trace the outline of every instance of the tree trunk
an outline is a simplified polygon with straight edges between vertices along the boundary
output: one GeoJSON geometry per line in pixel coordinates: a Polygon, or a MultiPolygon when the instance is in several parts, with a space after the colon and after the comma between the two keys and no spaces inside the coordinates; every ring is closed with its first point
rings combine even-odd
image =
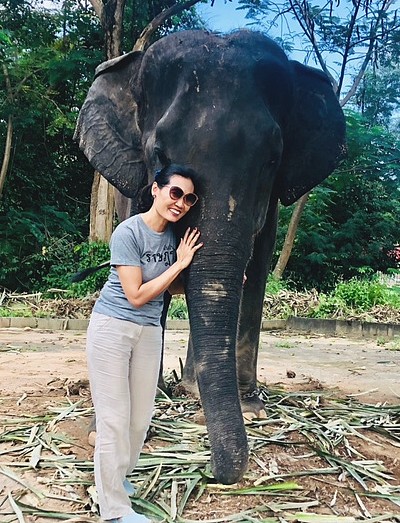
{"type": "MultiPolygon", "coordinates": [[[[306,6],[305,2],[291,1],[287,13],[291,12],[297,20],[302,30],[312,45],[313,51],[317,60],[331,81],[337,95],[339,99],[342,90],[344,79],[350,76],[346,73],[346,69],[352,59],[355,43],[366,46],[366,51],[359,70],[353,77],[353,82],[347,93],[340,101],[341,108],[345,106],[351,97],[355,94],[360,83],[379,45],[386,45],[388,34],[388,30],[384,23],[388,18],[389,9],[395,4],[395,0],[384,0],[377,11],[377,16],[370,23],[369,37],[365,38],[358,31],[357,22],[360,10],[364,10],[364,18],[368,18],[369,2],[364,3],[360,0],[353,0],[353,5],[348,26],[346,30],[346,36],[341,53],[343,58],[341,63],[339,81],[335,80],[329,70],[319,48],[315,32],[314,15],[306,6]]],[[[297,203],[289,225],[283,248],[273,273],[277,280],[281,278],[291,254],[297,227],[309,195],[305,194],[297,203]]],[[[329,9],[332,9],[332,1],[329,9]]]]}
{"type": "MultiPolygon", "coordinates": [[[[7,133],[4,153],[2,165],[0,173],[0,198],[1,198],[8,170],[9,163],[11,155],[12,146],[13,130],[13,126],[14,122],[12,114],[9,114],[8,119],[7,129],[7,133]]],[[[14,101],[14,96],[12,90],[11,83],[7,67],[4,63],[2,67],[5,79],[6,88],[7,92],[7,97],[12,105],[14,101]]]]}
{"type": "MultiPolygon", "coordinates": [[[[99,241],[108,242],[112,233],[113,229],[115,210],[114,189],[108,182],[108,181],[97,172],[95,172],[92,187],[90,211],[90,226],[89,241],[99,241]]],[[[121,54],[122,30],[123,15],[125,4],[125,0],[114,0],[107,3],[107,8],[103,3],[96,0],[90,0],[96,13],[99,17],[105,32],[105,40],[106,56],[107,60],[117,57],[121,54]]]]}
{"type": "Polygon", "coordinates": [[[5,146],[5,150],[1,169],[0,176],[0,199],[2,196],[3,189],[5,182],[7,173],[10,159],[11,155],[12,144],[13,130],[13,116],[9,114],[8,120],[6,141],[5,146]]]}
{"type": "Polygon", "coordinates": [[[108,242],[111,236],[113,228],[114,208],[114,192],[113,188],[99,172],[95,171],[92,187],[90,210],[90,231],[89,238],[91,242],[99,241],[108,242]]]}
{"type": "Polygon", "coordinates": [[[296,204],[293,212],[291,218],[288,228],[283,247],[276,265],[273,271],[273,276],[277,279],[281,279],[283,273],[285,269],[291,254],[293,247],[295,237],[300,219],[311,192],[308,192],[299,199],[296,204]]]}

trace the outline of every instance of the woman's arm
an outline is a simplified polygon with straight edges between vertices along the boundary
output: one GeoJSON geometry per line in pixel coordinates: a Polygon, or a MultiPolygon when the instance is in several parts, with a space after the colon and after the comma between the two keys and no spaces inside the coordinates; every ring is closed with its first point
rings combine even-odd
{"type": "Polygon", "coordinates": [[[177,261],[159,276],[145,283],[142,282],[142,273],[140,267],[126,266],[117,266],[116,268],[122,287],[127,298],[130,303],[137,308],[141,307],[169,288],[179,275],[191,262],[195,253],[202,247],[202,243],[196,244],[201,233],[196,229],[192,230],[188,229],[183,237],[177,250],[177,261]]]}

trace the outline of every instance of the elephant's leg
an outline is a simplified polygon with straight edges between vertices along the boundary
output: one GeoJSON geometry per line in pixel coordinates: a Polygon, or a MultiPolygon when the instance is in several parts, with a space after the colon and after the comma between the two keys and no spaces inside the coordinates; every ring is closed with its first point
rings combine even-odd
{"type": "Polygon", "coordinates": [[[171,296],[168,292],[164,292],[164,304],[162,313],[161,317],[162,335],[162,346],[161,361],[159,373],[158,384],[158,388],[164,392],[168,393],[167,387],[164,380],[163,371],[164,344],[166,324],[168,310],[171,300],[171,296]]]}
{"type": "Polygon", "coordinates": [[[199,393],[195,368],[194,360],[192,339],[190,335],[189,336],[187,354],[185,363],[183,371],[182,384],[186,390],[195,396],[199,398],[199,393]]]}
{"type": "Polygon", "coordinates": [[[258,396],[257,383],[257,361],[265,286],[271,258],[275,244],[277,220],[277,204],[274,200],[270,205],[265,225],[255,241],[252,257],[246,269],[247,280],[244,285],[241,307],[237,351],[237,366],[238,382],[241,399],[242,412],[247,417],[259,416],[264,410],[264,406],[258,396]]]}

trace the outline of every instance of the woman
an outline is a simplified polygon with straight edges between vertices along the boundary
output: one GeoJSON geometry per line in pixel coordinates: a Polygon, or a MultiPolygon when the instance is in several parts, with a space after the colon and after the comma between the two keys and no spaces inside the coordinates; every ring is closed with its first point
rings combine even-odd
{"type": "Polygon", "coordinates": [[[174,234],[171,225],[181,219],[198,200],[194,190],[194,173],[189,169],[173,164],[157,172],[154,182],[145,188],[142,197],[142,202],[150,201],[146,211],[127,219],[117,226],[110,240],[111,260],[110,275],[94,306],[88,330],[87,347],[88,370],[92,396],[96,417],[96,441],[94,459],[95,480],[98,496],[101,518],[112,523],[145,523],[151,521],[132,510],[129,496],[134,489],[126,478],[135,468],[152,416],[159,372],[162,346],[162,331],[160,320],[163,304],[163,293],[167,290],[176,291],[179,286],[179,275],[191,262],[195,253],[203,246],[199,241],[200,231],[188,228],[177,249],[174,234]]]}

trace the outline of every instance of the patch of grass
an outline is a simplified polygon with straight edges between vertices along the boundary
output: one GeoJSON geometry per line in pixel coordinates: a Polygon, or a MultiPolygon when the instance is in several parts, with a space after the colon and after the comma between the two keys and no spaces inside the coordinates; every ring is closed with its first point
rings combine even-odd
{"type": "Polygon", "coordinates": [[[378,338],[376,342],[378,346],[384,346],[390,341],[386,338],[378,338]]]}
{"type": "Polygon", "coordinates": [[[291,349],[295,347],[296,346],[292,343],[288,342],[279,342],[275,344],[276,349],[277,348],[286,348],[291,349]]]}
{"type": "Polygon", "coordinates": [[[388,344],[387,349],[393,351],[400,351],[400,336],[395,336],[388,344]]]}
{"type": "Polygon", "coordinates": [[[29,307],[23,304],[18,304],[18,306],[12,305],[14,306],[6,306],[0,307],[0,317],[33,317],[33,313],[29,307]]]}

